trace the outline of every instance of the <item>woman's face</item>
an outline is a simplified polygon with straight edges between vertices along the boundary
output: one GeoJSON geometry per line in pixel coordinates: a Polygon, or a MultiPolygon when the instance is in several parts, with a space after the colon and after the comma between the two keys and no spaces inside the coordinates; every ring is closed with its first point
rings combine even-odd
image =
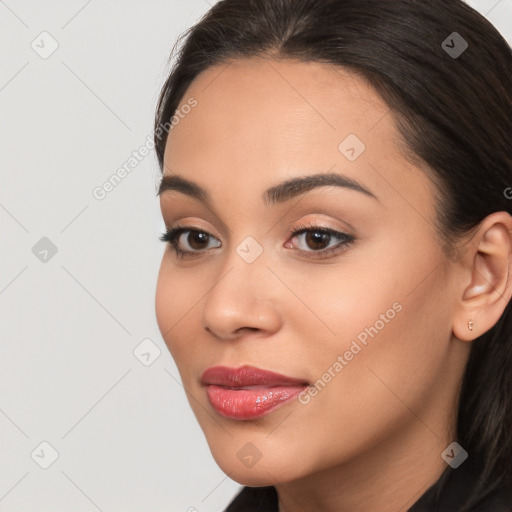
{"type": "Polygon", "coordinates": [[[398,134],[388,107],[367,84],[346,71],[318,63],[282,62],[251,58],[209,68],[192,83],[181,104],[196,100],[170,132],[165,153],[165,176],[180,176],[207,191],[209,202],[171,184],[160,194],[162,215],[167,228],[185,227],[205,234],[185,231],[175,238],[179,248],[187,253],[180,259],[169,245],[163,255],[156,292],[156,316],[161,333],[175,361],[192,408],[218,465],[233,479],[246,485],[265,485],[295,480],[319,471],[373,457],[410,457],[411,439],[419,454],[435,450],[437,459],[449,440],[447,422],[453,414],[457,383],[465,363],[466,344],[452,337],[452,318],[455,306],[454,263],[443,254],[434,231],[434,188],[424,171],[412,165],[400,152],[398,134]],[[256,390],[223,389],[202,382],[203,372],[213,366],[236,368],[248,365],[299,380],[293,388],[286,383],[274,391],[255,381],[256,390]],[[281,187],[268,196],[264,193],[282,182],[326,173],[347,179],[346,183],[281,187]]]}

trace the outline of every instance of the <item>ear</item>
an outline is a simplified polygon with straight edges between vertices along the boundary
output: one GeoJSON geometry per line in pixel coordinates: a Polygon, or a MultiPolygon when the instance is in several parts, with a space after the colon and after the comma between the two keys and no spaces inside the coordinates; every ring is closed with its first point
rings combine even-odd
{"type": "Polygon", "coordinates": [[[453,320],[452,331],[459,340],[470,341],[482,335],[493,327],[498,321],[506,307],[512,295],[512,216],[505,211],[492,213],[482,221],[467,244],[463,249],[463,254],[457,264],[461,265],[461,293],[453,320]],[[471,320],[472,330],[467,327],[471,320]]]}

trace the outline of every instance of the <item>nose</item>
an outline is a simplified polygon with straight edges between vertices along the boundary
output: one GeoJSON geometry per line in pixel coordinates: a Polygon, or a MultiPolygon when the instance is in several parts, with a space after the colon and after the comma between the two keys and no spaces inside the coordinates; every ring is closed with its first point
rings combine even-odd
{"type": "Polygon", "coordinates": [[[202,319],[204,329],[219,339],[228,340],[234,340],[251,332],[256,332],[266,336],[278,331],[281,325],[281,317],[277,306],[276,287],[275,278],[263,261],[254,262],[249,264],[241,260],[236,262],[237,255],[229,261],[207,294],[203,303],[202,319]]]}

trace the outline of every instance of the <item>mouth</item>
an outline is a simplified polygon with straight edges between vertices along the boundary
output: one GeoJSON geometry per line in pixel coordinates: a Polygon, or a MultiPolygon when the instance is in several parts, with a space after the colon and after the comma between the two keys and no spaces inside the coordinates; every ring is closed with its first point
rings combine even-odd
{"type": "Polygon", "coordinates": [[[211,405],[217,413],[224,417],[239,420],[251,420],[265,415],[293,399],[310,385],[307,381],[246,365],[238,368],[231,368],[220,366],[209,368],[202,375],[201,382],[206,388],[207,395],[211,405]]]}

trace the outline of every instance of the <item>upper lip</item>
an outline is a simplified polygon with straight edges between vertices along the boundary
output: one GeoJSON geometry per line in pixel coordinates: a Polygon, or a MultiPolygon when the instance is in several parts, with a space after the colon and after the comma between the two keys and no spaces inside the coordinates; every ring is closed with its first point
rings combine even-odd
{"type": "Polygon", "coordinates": [[[230,388],[238,388],[252,386],[270,387],[279,386],[304,386],[309,384],[302,379],[295,378],[273,372],[248,365],[245,365],[238,368],[231,368],[224,366],[219,366],[211,367],[204,371],[201,378],[201,382],[205,385],[213,384],[230,388]]]}

